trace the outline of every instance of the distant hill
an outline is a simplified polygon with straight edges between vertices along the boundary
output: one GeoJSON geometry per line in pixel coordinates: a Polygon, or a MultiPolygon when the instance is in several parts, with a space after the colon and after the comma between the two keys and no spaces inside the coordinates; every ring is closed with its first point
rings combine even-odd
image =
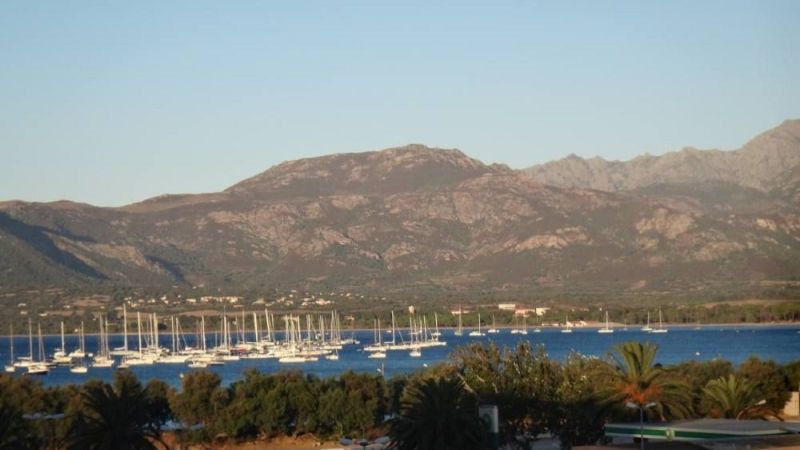
{"type": "Polygon", "coordinates": [[[661,157],[643,157],[624,163],[570,158],[519,172],[502,165],[486,165],[460,152],[413,145],[374,152],[342,154],[284,162],[218,193],[162,196],[120,208],[101,208],[69,202],[35,203],[12,201],[0,203],[0,287],[5,291],[50,287],[201,285],[253,289],[279,287],[370,290],[405,295],[512,295],[581,298],[607,298],[622,295],[732,296],[795,285],[800,273],[800,121],[790,121],[756,138],[736,152],[686,150],[661,157]]]}
{"type": "Polygon", "coordinates": [[[632,190],[658,184],[724,182],[765,191],[783,187],[800,165],[800,120],[787,120],[783,124],[756,137],[736,151],[700,150],[689,148],[659,156],[644,155],[629,161],[607,161],[601,158],[585,159],[572,155],[564,159],[532,167],[523,171],[534,179],[546,184],[567,188],[587,188],[608,191],[632,190]]]}

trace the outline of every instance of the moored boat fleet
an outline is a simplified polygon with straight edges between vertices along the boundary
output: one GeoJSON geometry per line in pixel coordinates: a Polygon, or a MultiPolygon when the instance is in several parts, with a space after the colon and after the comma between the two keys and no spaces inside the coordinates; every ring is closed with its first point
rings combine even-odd
{"type": "MultiPolygon", "coordinates": [[[[158,364],[185,364],[190,368],[202,368],[247,359],[276,359],[281,363],[297,363],[317,361],[322,357],[328,360],[338,360],[340,350],[345,346],[359,343],[354,337],[342,338],[339,314],[335,313],[317,315],[307,314],[303,316],[290,314],[283,316],[284,329],[280,334],[276,332],[274,315],[267,310],[262,314],[242,312],[240,320],[232,320],[223,312],[217,329],[209,334],[206,329],[206,316],[197,319],[194,346],[188,344],[180,317],[170,317],[168,325],[170,347],[163,346],[159,319],[155,313],[142,317],[141,312],[136,314],[135,346],[130,344],[127,309],[123,307],[123,346],[112,349],[108,346],[108,322],[101,317],[97,352],[93,354],[86,351],[83,323],[77,333],[77,346],[68,352],[63,322],[61,324],[61,346],[48,358],[45,354],[40,325],[38,329],[38,352],[34,352],[34,337],[32,325],[29,319],[29,355],[15,358],[13,340],[9,338],[10,360],[4,369],[8,374],[21,370],[30,375],[46,375],[53,367],[68,366],[71,373],[80,374],[88,373],[89,369],[120,368],[158,364]]],[[[12,327],[9,336],[14,336],[12,327]]]]}
{"type": "MultiPolygon", "coordinates": [[[[254,359],[274,359],[283,364],[299,364],[324,360],[337,361],[344,346],[360,344],[353,333],[348,339],[342,336],[340,317],[336,311],[320,314],[286,314],[281,316],[278,323],[283,325],[281,330],[276,329],[276,316],[268,310],[230,315],[223,312],[210,331],[206,327],[206,315],[195,319],[194,330],[186,331],[179,315],[161,323],[155,313],[149,314],[135,313],[135,332],[129,332],[128,310],[123,306],[123,345],[113,349],[109,347],[108,321],[100,316],[96,353],[89,353],[86,348],[84,323],[75,332],[75,344],[69,349],[62,321],[60,346],[48,358],[45,352],[40,325],[35,336],[32,323],[28,320],[28,355],[14,358],[14,345],[10,339],[10,359],[4,371],[11,373],[21,370],[30,375],[46,375],[53,367],[68,367],[72,374],[85,374],[91,369],[103,369],[162,364],[181,364],[193,369],[222,365],[227,362],[254,359]],[[194,334],[194,339],[187,339],[188,334],[194,334]],[[170,338],[163,339],[166,331],[170,338]],[[170,345],[164,346],[163,341],[168,341],[170,345]]],[[[375,318],[373,342],[360,348],[371,359],[385,359],[393,351],[407,352],[410,358],[420,358],[425,348],[446,346],[436,312],[430,325],[427,316],[418,314],[411,308],[407,328],[399,328],[392,310],[391,315],[391,328],[382,331],[381,319],[375,318]]],[[[491,327],[483,329],[479,314],[476,328],[468,332],[464,330],[461,311],[459,307],[457,326],[453,331],[454,336],[484,337],[501,333],[493,314],[491,327]]],[[[528,327],[527,316],[515,317],[514,325],[510,330],[511,334],[524,335],[541,332],[543,323],[539,322],[532,328],[528,327]]],[[[646,325],[640,331],[652,333],[667,333],[660,310],[658,325],[651,328],[649,312],[646,325]]],[[[614,332],[606,310],[604,326],[596,331],[605,334],[614,332]]],[[[575,326],[566,316],[560,328],[562,333],[570,333],[575,326]]]]}

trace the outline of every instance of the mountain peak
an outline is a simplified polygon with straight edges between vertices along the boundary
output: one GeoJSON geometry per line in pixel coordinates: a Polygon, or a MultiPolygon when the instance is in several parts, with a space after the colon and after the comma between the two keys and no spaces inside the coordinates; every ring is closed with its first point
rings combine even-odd
{"type": "Polygon", "coordinates": [[[578,187],[609,191],[632,190],[658,184],[719,182],[736,184],[743,187],[766,191],[772,190],[789,178],[794,168],[800,167],[800,120],[794,119],[785,121],[780,125],[753,138],[737,151],[701,150],[690,146],[658,156],[643,155],[628,161],[607,161],[599,158],[585,159],[570,155],[560,160],[532,167],[524,171],[539,182],[560,187],[578,187]]]}
{"type": "Polygon", "coordinates": [[[227,193],[242,195],[254,194],[263,195],[324,195],[346,192],[368,193],[418,189],[453,183],[501,169],[495,166],[488,166],[477,160],[470,158],[459,150],[434,148],[419,144],[410,144],[383,150],[357,153],[343,153],[284,162],[227,189],[227,193]]]}

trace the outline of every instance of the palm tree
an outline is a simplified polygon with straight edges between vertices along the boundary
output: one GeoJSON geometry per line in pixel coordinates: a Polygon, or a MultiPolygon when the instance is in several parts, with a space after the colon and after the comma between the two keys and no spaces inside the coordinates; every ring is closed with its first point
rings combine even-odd
{"type": "Polygon", "coordinates": [[[714,417],[733,419],[765,419],[769,417],[779,418],[774,410],[765,405],[766,401],[757,399],[757,395],[752,384],[731,374],[727,377],[722,377],[709,381],[703,390],[705,402],[708,406],[710,415],[714,417]]]}
{"type": "Polygon", "coordinates": [[[480,449],[484,448],[484,426],[478,417],[478,402],[475,395],[467,391],[462,381],[457,378],[426,379],[418,385],[409,388],[408,397],[402,402],[400,415],[391,422],[389,434],[392,439],[391,448],[401,450],[433,450],[480,449]]]}
{"type": "Polygon", "coordinates": [[[156,450],[156,442],[162,443],[158,430],[150,421],[145,395],[139,384],[117,383],[117,390],[105,383],[91,383],[86,385],[81,397],[86,412],[80,416],[75,425],[73,434],[66,445],[67,449],[78,449],[107,450],[116,449],[141,450],[156,450]]]}
{"type": "Polygon", "coordinates": [[[609,402],[620,405],[630,403],[644,409],[646,405],[654,404],[652,411],[662,420],[669,418],[682,418],[688,416],[691,411],[691,399],[689,387],[676,376],[655,364],[655,359],[658,349],[657,345],[650,343],[627,342],[616,345],[614,358],[615,364],[606,366],[605,373],[607,385],[604,393],[609,402]]]}

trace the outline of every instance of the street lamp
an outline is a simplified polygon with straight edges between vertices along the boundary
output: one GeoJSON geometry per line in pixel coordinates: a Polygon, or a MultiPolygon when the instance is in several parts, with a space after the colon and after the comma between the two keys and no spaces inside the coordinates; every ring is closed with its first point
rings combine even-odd
{"type": "Polygon", "coordinates": [[[766,404],[766,399],[763,399],[749,407],[744,408],[744,409],[737,414],[736,419],[738,421],[741,417],[743,415],[750,410],[757,407],[762,406],[766,404]]]}
{"type": "Polygon", "coordinates": [[[654,402],[651,402],[644,405],[639,404],[632,402],[628,402],[624,405],[628,408],[633,409],[638,409],[640,413],[640,450],[644,450],[643,420],[644,410],[649,409],[658,405],[654,402]]]}

